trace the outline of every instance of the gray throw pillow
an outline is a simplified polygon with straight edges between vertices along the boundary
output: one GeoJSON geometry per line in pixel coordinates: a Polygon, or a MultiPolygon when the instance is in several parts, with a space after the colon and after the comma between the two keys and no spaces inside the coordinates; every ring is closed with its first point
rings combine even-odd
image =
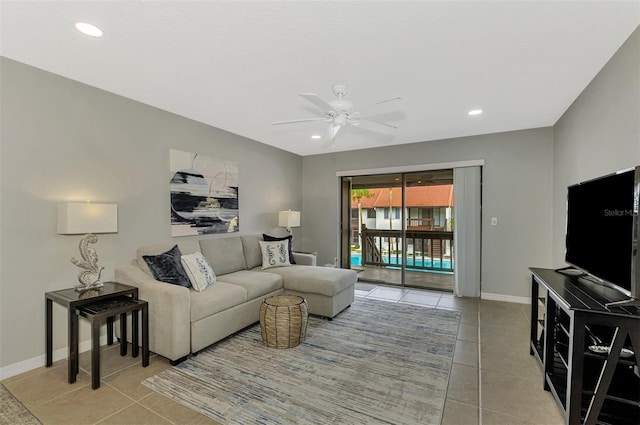
{"type": "Polygon", "coordinates": [[[155,279],[164,282],[186,287],[190,287],[191,283],[187,275],[181,262],[181,258],[182,254],[177,245],[173,245],[175,246],[168,251],[158,255],[143,255],[143,258],[147,264],[155,279]]]}

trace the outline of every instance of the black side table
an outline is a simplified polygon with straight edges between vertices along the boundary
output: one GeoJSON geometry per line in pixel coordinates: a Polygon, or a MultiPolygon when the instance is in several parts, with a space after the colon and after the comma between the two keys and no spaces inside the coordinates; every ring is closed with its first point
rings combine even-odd
{"type": "MultiPolygon", "coordinates": [[[[52,363],[53,332],[52,313],[53,307],[51,303],[55,302],[67,308],[68,312],[68,383],[74,383],[79,370],[78,359],[78,316],[76,310],[81,306],[117,297],[126,296],[134,300],[138,300],[138,288],[116,282],[105,282],[103,287],[95,289],[79,292],[72,288],[49,292],[45,293],[46,347],[46,366],[50,367],[52,363]]],[[[107,335],[109,345],[113,344],[113,316],[107,319],[107,335]]]]}
{"type": "Polygon", "coordinates": [[[100,329],[101,323],[105,320],[112,320],[116,315],[120,315],[121,334],[120,347],[120,353],[122,357],[127,354],[126,328],[126,313],[132,312],[132,356],[137,358],[139,353],[138,340],[138,312],[142,311],[142,366],[147,367],[149,363],[148,307],[148,302],[141,300],[137,300],[124,296],[116,298],[111,298],[78,307],[77,312],[80,316],[84,317],[91,321],[92,333],[91,371],[92,385],[92,389],[97,389],[100,385],[100,329]]]}

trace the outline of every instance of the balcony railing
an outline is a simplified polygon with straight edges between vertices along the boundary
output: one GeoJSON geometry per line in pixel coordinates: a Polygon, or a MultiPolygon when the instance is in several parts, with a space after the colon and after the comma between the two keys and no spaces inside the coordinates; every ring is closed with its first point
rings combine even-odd
{"type": "Polygon", "coordinates": [[[405,260],[407,269],[453,272],[454,268],[453,241],[453,232],[424,230],[410,230],[405,232],[405,241],[401,230],[385,230],[369,229],[363,225],[361,230],[362,244],[362,266],[391,267],[395,266],[400,267],[405,260]]]}

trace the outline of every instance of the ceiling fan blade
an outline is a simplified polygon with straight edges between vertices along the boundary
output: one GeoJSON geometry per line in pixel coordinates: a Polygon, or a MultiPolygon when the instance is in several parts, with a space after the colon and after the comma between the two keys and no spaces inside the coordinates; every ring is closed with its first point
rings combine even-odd
{"type": "Polygon", "coordinates": [[[342,127],[341,125],[336,125],[332,123],[328,128],[327,132],[325,136],[325,141],[321,147],[326,148],[334,146],[336,136],[342,127]]]}
{"type": "Polygon", "coordinates": [[[369,115],[368,112],[373,108],[378,105],[379,105],[395,101],[403,100],[402,99],[401,97],[394,97],[396,98],[392,98],[384,100],[371,104],[368,105],[362,108],[360,108],[360,112],[366,114],[364,115],[369,115]]]}
{"type": "Polygon", "coordinates": [[[326,149],[327,148],[331,148],[335,146],[335,140],[333,139],[328,139],[322,144],[322,148],[326,149]]]}
{"type": "Polygon", "coordinates": [[[312,93],[300,93],[299,95],[322,110],[325,113],[329,115],[334,115],[335,111],[333,107],[327,102],[322,99],[317,95],[312,93]]]}
{"type": "Polygon", "coordinates": [[[393,125],[376,121],[375,121],[371,119],[362,117],[361,119],[360,117],[360,122],[365,125],[372,128],[379,128],[379,129],[388,131],[389,129],[396,130],[398,129],[398,127],[393,125]]]}
{"type": "Polygon", "coordinates": [[[394,101],[401,100],[403,99],[400,97],[396,97],[394,98],[393,98],[377,102],[370,105],[368,106],[372,106],[381,104],[394,101]]]}
{"type": "Polygon", "coordinates": [[[307,122],[327,121],[327,117],[324,117],[320,118],[313,118],[301,119],[284,121],[280,121],[272,122],[272,125],[278,125],[289,124],[307,122]]]}
{"type": "Polygon", "coordinates": [[[332,140],[334,140],[336,137],[339,131],[342,127],[342,125],[339,125],[331,124],[328,130],[328,138],[332,140]]]}

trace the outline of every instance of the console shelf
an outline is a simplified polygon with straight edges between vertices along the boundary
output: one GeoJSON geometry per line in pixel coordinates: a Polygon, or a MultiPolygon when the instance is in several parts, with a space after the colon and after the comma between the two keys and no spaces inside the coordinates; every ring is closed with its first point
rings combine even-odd
{"type": "Polygon", "coordinates": [[[637,368],[640,363],[640,310],[636,307],[604,307],[608,303],[622,300],[623,296],[616,291],[579,277],[570,277],[549,269],[531,268],[532,276],[531,327],[530,354],[535,356],[544,370],[544,388],[552,393],[565,417],[566,425],[586,424],[591,425],[638,425],[640,421],[640,373],[637,368]],[[589,350],[589,345],[605,345],[611,348],[609,353],[595,353],[589,350]],[[633,351],[633,356],[625,358],[620,356],[622,348],[633,351]]]}

